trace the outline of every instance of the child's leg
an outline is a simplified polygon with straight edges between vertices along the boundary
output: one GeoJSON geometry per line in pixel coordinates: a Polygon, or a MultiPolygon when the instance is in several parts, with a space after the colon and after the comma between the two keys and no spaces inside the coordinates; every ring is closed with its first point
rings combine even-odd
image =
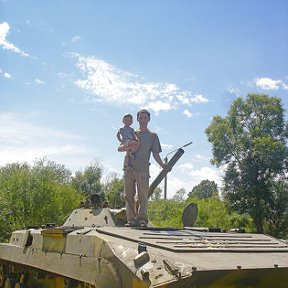
{"type": "Polygon", "coordinates": [[[130,144],[130,142],[128,146],[130,151],[132,151],[134,153],[139,149],[140,145],[141,144],[137,141],[132,141],[134,142],[130,144]]]}
{"type": "Polygon", "coordinates": [[[130,140],[126,139],[128,140],[125,140],[122,142],[118,148],[118,151],[121,152],[128,151],[130,150],[129,145],[130,140]]]}
{"type": "Polygon", "coordinates": [[[133,153],[130,149],[129,151],[128,154],[129,152],[129,157],[133,158],[131,159],[136,159],[134,152],[133,153]]]}
{"type": "Polygon", "coordinates": [[[131,149],[129,147],[122,144],[118,147],[118,151],[121,152],[129,151],[131,149]]]}

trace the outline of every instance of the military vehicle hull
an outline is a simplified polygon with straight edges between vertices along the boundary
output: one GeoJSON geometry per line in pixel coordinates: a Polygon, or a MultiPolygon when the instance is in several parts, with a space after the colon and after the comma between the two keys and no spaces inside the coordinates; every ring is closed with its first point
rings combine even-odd
{"type": "Polygon", "coordinates": [[[13,232],[9,243],[0,243],[0,287],[40,287],[44,288],[85,287],[104,288],[167,287],[171,288],[180,287],[207,287],[214,288],[237,287],[286,288],[288,284],[288,247],[286,243],[269,236],[258,234],[211,232],[207,229],[190,228],[180,229],[141,228],[131,228],[121,227],[122,212],[116,216],[108,209],[86,209],[82,208],[74,211],[62,227],[55,227],[21,230],[13,232]]]}

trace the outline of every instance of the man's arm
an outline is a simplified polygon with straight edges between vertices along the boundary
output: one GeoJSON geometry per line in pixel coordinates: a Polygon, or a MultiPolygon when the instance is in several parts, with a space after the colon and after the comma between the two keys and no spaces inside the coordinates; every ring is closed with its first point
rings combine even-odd
{"type": "Polygon", "coordinates": [[[152,152],[154,158],[157,163],[163,168],[167,165],[162,161],[162,160],[159,154],[160,153],[154,152],[152,152]]]}

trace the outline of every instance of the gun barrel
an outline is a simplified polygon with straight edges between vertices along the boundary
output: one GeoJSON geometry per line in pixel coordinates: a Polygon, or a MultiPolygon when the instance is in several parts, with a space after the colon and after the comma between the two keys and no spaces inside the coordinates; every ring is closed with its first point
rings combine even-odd
{"type": "Polygon", "coordinates": [[[184,150],[181,148],[180,147],[169,161],[165,167],[161,171],[151,184],[149,187],[148,193],[148,197],[150,197],[153,193],[156,188],[165,177],[172,169],[172,168],[184,153],[184,150]]]}

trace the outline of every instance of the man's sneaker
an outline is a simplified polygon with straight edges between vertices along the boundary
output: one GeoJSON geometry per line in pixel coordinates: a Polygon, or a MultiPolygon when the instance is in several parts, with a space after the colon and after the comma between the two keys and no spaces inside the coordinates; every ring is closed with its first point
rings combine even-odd
{"type": "Polygon", "coordinates": [[[139,223],[139,227],[143,228],[147,228],[147,226],[146,222],[142,221],[140,222],[139,223]]]}
{"type": "Polygon", "coordinates": [[[125,224],[124,227],[136,227],[136,223],[134,222],[129,222],[125,224]]]}

